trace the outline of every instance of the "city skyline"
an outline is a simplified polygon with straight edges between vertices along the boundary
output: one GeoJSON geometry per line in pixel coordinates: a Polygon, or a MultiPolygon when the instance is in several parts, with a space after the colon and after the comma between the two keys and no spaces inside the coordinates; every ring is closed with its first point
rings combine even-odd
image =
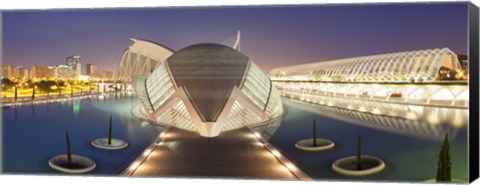
{"type": "Polygon", "coordinates": [[[85,64],[86,68],[82,71],[81,56],[71,56],[66,58],[65,62],[63,64],[47,65],[33,65],[28,68],[21,65],[14,66],[10,64],[2,63],[2,72],[1,77],[11,79],[32,79],[36,78],[59,79],[78,79],[82,80],[91,79],[102,79],[104,80],[113,78],[113,72],[105,69],[99,70],[97,65],[89,63],[85,64]],[[38,73],[38,70],[43,71],[38,73]]]}
{"type": "Polygon", "coordinates": [[[67,56],[78,55],[82,56],[82,63],[93,63],[106,70],[115,71],[125,47],[131,44],[130,38],[141,38],[164,44],[176,50],[195,43],[208,42],[218,43],[230,39],[235,36],[237,30],[242,31],[241,52],[246,54],[265,72],[276,67],[342,58],[348,58],[376,54],[446,47],[459,54],[467,54],[467,3],[433,3],[419,4],[376,4],[360,5],[265,6],[162,8],[110,9],[80,10],[14,11],[3,11],[3,63],[17,66],[48,65],[63,63],[67,56]]]}
{"type": "Polygon", "coordinates": [[[2,172],[7,174],[40,175],[50,176],[76,174],[84,176],[196,178],[319,181],[454,183],[467,183],[477,179],[474,163],[478,154],[478,114],[474,112],[478,109],[478,85],[478,54],[473,52],[478,46],[478,7],[470,2],[327,4],[186,7],[164,7],[8,10],[0,13],[2,80],[2,107],[3,151],[2,172]]]}

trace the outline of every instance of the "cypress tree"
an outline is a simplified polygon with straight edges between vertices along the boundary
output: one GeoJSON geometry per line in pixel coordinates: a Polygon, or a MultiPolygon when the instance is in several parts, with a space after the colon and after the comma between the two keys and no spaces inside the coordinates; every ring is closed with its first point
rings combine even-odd
{"type": "Polygon", "coordinates": [[[445,136],[444,141],[441,147],[441,152],[440,150],[439,158],[437,163],[438,167],[437,168],[437,172],[436,181],[439,182],[451,182],[451,165],[449,147],[448,133],[446,133],[445,136]]]}

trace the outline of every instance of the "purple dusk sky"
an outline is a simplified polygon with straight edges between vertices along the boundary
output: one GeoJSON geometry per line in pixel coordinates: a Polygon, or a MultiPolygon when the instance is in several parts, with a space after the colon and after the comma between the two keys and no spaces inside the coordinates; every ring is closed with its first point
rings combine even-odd
{"type": "Polygon", "coordinates": [[[28,67],[35,65],[55,65],[64,63],[67,56],[78,55],[82,57],[82,69],[88,63],[98,64],[101,70],[107,69],[114,72],[124,50],[132,44],[129,38],[137,38],[151,40],[177,50],[192,44],[203,42],[219,43],[229,39],[232,43],[237,30],[242,31],[241,50],[266,72],[275,67],[335,59],[396,52],[447,47],[459,54],[467,54],[467,2],[462,2],[450,3],[386,4],[349,5],[267,6],[156,8],[68,10],[6,11],[2,13],[2,63],[28,67]]]}

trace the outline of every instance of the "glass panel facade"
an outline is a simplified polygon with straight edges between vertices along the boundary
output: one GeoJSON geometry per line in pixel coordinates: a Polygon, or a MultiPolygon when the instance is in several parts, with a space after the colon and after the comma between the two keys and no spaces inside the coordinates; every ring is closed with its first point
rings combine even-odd
{"type": "Polygon", "coordinates": [[[250,60],[249,64],[249,68],[247,72],[247,75],[244,82],[242,88],[241,86],[241,91],[251,99],[252,99],[257,106],[262,110],[266,109],[265,108],[265,105],[269,96],[271,83],[269,78],[252,62],[250,60]]]}
{"type": "Polygon", "coordinates": [[[283,104],[282,106],[280,95],[276,87],[273,87],[272,90],[268,104],[265,111],[267,114],[273,118],[279,116],[281,113],[282,115],[283,108],[283,104]]]}
{"type": "Polygon", "coordinates": [[[168,72],[166,69],[165,64],[161,64],[148,78],[146,82],[148,94],[150,98],[150,100],[154,108],[155,109],[159,108],[175,91],[173,84],[170,79],[168,72]]]}
{"type": "Polygon", "coordinates": [[[157,121],[163,123],[178,127],[183,129],[192,131],[196,131],[196,129],[194,125],[191,117],[186,108],[184,103],[181,100],[177,99],[179,100],[166,110],[161,112],[157,117],[157,121]]]}
{"type": "Polygon", "coordinates": [[[261,122],[261,116],[256,114],[256,113],[249,109],[240,102],[240,101],[236,100],[232,107],[232,108],[227,117],[227,121],[222,127],[222,131],[226,131],[242,127],[247,125],[261,122]]]}
{"type": "Polygon", "coordinates": [[[132,82],[135,89],[140,102],[146,110],[150,113],[154,112],[153,111],[152,105],[150,103],[148,94],[145,86],[146,78],[145,76],[134,76],[132,82]]]}

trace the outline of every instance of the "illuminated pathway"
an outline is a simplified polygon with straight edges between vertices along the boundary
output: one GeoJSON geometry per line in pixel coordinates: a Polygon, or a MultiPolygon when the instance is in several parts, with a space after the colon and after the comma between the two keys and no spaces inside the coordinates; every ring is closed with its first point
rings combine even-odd
{"type": "Polygon", "coordinates": [[[174,128],[170,128],[160,145],[156,146],[153,151],[139,167],[133,172],[132,176],[151,176],[174,177],[215,177],[238,178],[267,179],[280,179],[293,180],[297,178],[264,147],[247,128],[238,129],[233,131],[222,133],[218,137],[210,138],[202,137],[195,133],[174,128]]]}

